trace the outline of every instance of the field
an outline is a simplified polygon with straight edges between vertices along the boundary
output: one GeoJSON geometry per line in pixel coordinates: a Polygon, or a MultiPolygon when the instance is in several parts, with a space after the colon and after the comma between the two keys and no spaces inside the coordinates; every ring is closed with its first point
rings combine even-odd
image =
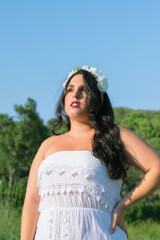
{"type": "Polygon", "coordinates": [[[131,224],[128,225],[126,224],[128,232],[129,238],[129,240],[159,240],[160,232],[160,224],[156,222],[150,221],[144,221],[139,224],[135,225],[131,224]]]}

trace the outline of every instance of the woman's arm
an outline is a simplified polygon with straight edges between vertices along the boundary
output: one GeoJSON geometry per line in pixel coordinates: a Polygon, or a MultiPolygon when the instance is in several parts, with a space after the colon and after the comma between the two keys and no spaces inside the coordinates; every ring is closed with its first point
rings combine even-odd
{"type": "Polygon", "coordinates": [[[111,233],[112,232],[114,232],[116,225],[118,225],[123,228],[124,228],[123,221],[124,213],[127,208],[148,195],[160,187],[160,155],[150,146],[143,140],[141,138],[131,131],[121,126],[119,126],[120,130],[121,138],[125,146],[127,151],[134,157],[130,163],[130,164],[138,168],[145,173],[144,177],[141,180],[136,186],[136,187],[123,197],[117,205],[113,212],[112,217],[111,233]]]}
{"type": "Polygon", "coordinates": [[[39,190],[37,186],[37,175],[39,166],[44,157],[42,156],[44,155],[45,143],[43,142],[40,147],[34,159],[30,170],[27,186],[26,192],[23,209],[22,213],[21,224],[21,240],[33,240],[35,235],[36,227],[39,215],[38,209],[39,205],[40,197],[38,191],[39,193],[39,190]]]}

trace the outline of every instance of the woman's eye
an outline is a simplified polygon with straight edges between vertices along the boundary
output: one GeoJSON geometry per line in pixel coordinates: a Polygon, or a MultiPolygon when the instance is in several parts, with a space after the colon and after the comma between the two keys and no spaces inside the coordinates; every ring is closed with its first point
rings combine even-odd
{"type": "MultiPolygon", "coordinates": [[[[66,92],[69,92],[74,91],[72,90],[74,89],[70,88],[66,90],[68,91],[66,92]]],[[[78,91],[84,92],[88,92],[87,91],[86,89],[82,89],[78,91]]]]}
{"type": "Polygon", "coordinates": [[[68,92],[72,91],[72,89],[67,89],[67,93],[68,92]]]}
{"type": "Polygon", "coordinates": [[[86,91],[86,89],[84,88],[80,88],[80,91],[86,91]]]}
{"type": "Polygon", "coordinates": [[[87,92],[87,90],[85,89],[81,90],[84,92],[87,92]]]}

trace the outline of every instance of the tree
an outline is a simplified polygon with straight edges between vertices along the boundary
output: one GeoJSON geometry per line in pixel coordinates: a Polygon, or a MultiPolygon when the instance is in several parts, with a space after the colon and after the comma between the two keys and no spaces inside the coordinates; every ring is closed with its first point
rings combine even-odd
{"type": "Polygon", "coordinates": [[[17,175],[20,177],[24,177],[27,176],[33,159],[38,149],[41,144],[48,136],[48,130],[46,126],[44,126],[43,121],[39,116],[39,115],[36,111],[36,103],[33,99],[29,98],[28,98],[26,103],[25,106],[19,105],[15,105],[14,109],[16,110],[17,116],[20,121],[17,121],[16,124],[15,146],[16,159],[18,160],[16,168],[17,175]]]}
{"type": "Polygon", "coordinates": [[[9,189],[12,187],[13,181],[13,175],[15,171],[15,168],[12,166],[14,166],[16,161],[15,154],[15,144],[14,139],[16,126],[13,120],[14,119],[10,117],[6,114],[0,114],[0,179],[6,179],[8,183],[9,189]]]}
{"type": "MultiPolygon", "coordinates": [[[[68,130],[68,129],[66,125],[66,121],[64,120],[63,124],[60,129],[56,131],[56,133],[63,134],[69,131],[68,130]]],[[[48,121],[46,127],[47,125],[48,130],[50,135],[52,135],[51,130],[53,125],[57,120],[58,119],[54,118],[48,121]]]]}
{"type": "Polygon", "coordinates": [[[116,124],[120,124],[123,119],[129,116],[130,113],[134,111],[133,110],[128,108],[118,107],[116,107],[112,110],[114,110],[115,122],[116,124]]]}
{"type": "Polygon", "coordinates": [[[18,121],[14,122],[12,118],[7,115],[1,114],[0,117],[0,159],[1,163],[0,172],[0,179],[5,179],[9,184],[9,188],[11,189],[13,185],[18,183],[19,179],[28,176],[29,171],[34,157],[38,149],[41,144],[48,136],[48,130],[46,126],[44,126],[43,121],[39,116],[39,115],[36,111],[36,102],[32,99],[28,98],[25,106],[19,105],[15,105],[14,108],[17,114],[18,121]]]}
{"type": "Polygon", "coordinates": [[[143,114],[138,111],[134,111],[126,118],[121,121],[122,125],[129,129],[133,131],[146,140],[151,138],[153,135],[153,128],[152,124],[150,120],[143,116],[143,114]]]}

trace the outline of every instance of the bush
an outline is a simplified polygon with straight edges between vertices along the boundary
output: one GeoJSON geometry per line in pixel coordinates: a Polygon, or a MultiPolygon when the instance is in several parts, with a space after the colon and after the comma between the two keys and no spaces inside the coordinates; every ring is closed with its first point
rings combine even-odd
{"type": "Polygon", "coordinates": [[[160,197],[159,195],[155,195],[155,196],[148,198],[146,198],[144,199],[132,206],[127,209],[125,215],[125,221],[129,223],[138,223],[142,221],[143,220],[152,219],[155,221],[156,221],[160,222],[160,197]]]}

